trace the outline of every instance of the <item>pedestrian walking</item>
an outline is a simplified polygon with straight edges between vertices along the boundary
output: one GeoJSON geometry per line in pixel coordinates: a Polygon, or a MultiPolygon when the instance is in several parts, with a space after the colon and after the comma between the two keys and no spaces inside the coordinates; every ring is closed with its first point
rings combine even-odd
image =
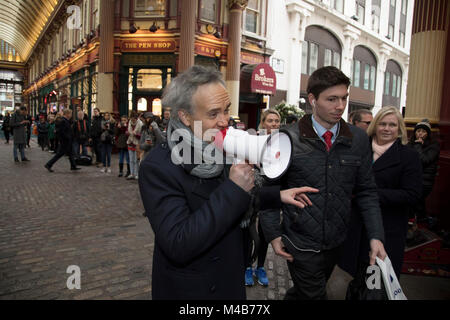
{"type": "Polygon", "coordinates": [[[314,71],[308,81],[307,89],[309,102],[313,107],[313,114],[303,116],[297,123],[286,126],[285,130],[291,135],[293,143],[293,153],[292,162],[281,182],[282,190],[297,185],[305,185],[317,188],[319,192],[308,195],[313,205],[300,209],[287,205],[283,205],[283,219],[281,223],[280,209],[266,210],[260,213],[261,224],[265,237],[271,244],[276,254],[286,259],[294,286],[287,291],[285,299],[319,300],[327,299],[326,286],[333,270],[339,259],[342,245],[345,240],[351,215],[351,198],[358,202],[365,223],[370,241],[370,264],[374,264],[377,256],[384,260],[386,255],[383,244],[384,234],[375,181],[371,170],[372,158],[368,136],[360,129],[349,125],[341,118],[347,104],[348,90],[351,80],[341,71],[331,65],[314,71]]]}
{"type": "Polygon", "coordinates": [[[39,123],[37,124],[38,138],[38,143],[42,150],[43,152],[47,147],[48,149],[48,137],[49,125],[47,121],[46,121],[44,117],[43,117],[39,119],[39,123]]]}
{"type": "Polygon", "coordinates": [[[29,120],[26,120],[27,110],[25,106],[21,106],[12,116],[10,122],[10,127],[12,130],[14,138],[14,143],[13,150],[14,160],[16,163],[19,162],[17,150],[19,150],[21,157],[21,161],[30,161],[25,156],[25,152],[24,150],[26,145],[27,139],[27,127],[29,123],[29,120]]]}
{"type": "Polygon", "coordinates": [[[56,150],[55,145],[56,136],[55,138],[55,116],[52,114],[50,114],[48,118],[49,120],[48,136],[49,146],[49,152],[53,152],[53,154],[56,150]]]}
{"type": "Polygon", "coordinates": [[[60,121],[58,127],[59,148],[57,152],[44,166],[49,172],[53,172],[52,167],[60,158],[67,154],[69,156],[70,166],[70,170],[80,170],[81,168],[76,167],[76,165],[73,153],[73,129],[70,120],[72,117],[72,109],[63,109],[63,116],[60,121]]]}
{"type": "Polygon", "coordinates": [[[89,127],[87,118],[85,116],[84,112],[80,110],[77,114],[77,119],[75,122],[73,127],[74,131],[74,157],[79,157],[80,155],[87,156],[87,145],[89,137],[90,131],[89,133],[90,128],[89,127]],[[81,147],[81,153],[79,152],[81,147]]]}

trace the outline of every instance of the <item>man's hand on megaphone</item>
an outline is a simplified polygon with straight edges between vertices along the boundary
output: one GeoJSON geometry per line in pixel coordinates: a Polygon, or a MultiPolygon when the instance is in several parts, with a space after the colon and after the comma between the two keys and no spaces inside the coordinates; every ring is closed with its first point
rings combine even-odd
{"type": "Polygon", "coordinates": [[[275,253],[281,257],[291,262],[293,261],[293,256],[285,251],[284,248],[281,238],[282,237],[280,237],[273,239],[271,242],[272,248],[273,248],[275,253]]]}
{"type": "Polygon", "coordinates": [[[300,187],[298,188],[294,188],[283,190],[280,191],[280,197],[282,202],[286,204],[291,204],[301,208],[303,208],[309,205],[312,205],[312,203],[305,193],[311,192],[315,193],[319,192],[319,190],[311,187],[300,187]]]}
{"type": "Polygon", "coordinates": [[[242,163],[238,164],[233,164],[231,167],[229,176],[230,180],[231,180],[245,191],[248,192],[254,187],[254,173],[253,166],[246,163],[242,163]]]}

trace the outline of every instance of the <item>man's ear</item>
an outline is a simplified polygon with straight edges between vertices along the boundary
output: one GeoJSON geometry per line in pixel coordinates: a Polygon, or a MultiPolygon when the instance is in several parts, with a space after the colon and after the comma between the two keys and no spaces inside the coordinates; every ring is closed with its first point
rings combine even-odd
{"type": "Polygon", "coordinates": [[[191,118],[189,114],[185,111],[183,110],[179,110],[178,112],[178,116],[181,121],[185,126],[190,127],[191,123],[191,118]]]}
{"type": "Polygon", "coordinates": [[[308,97],[309,104],[315,107],[315,101],[316,99],[312,93],[310,93],[309,92],[308,97]]]}

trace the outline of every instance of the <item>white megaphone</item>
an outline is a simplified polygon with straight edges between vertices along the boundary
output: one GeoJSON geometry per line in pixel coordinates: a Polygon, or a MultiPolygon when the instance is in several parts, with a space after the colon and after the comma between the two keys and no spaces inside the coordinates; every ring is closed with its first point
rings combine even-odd
{"type": "Polygon", "coordinates": [[[231,126],[220,131],[216,134],[214,142],[217,147],[228,155],[232,155],[236,163],[247,161],[250,164],[254,164],[260,168],[262,173],[270,179],[276,179],[282,176],[290,165],[292,150],[291,138],[288,134],[278,131],[268,135],[251,135],[246,131],[235,129],[231,126]]]}

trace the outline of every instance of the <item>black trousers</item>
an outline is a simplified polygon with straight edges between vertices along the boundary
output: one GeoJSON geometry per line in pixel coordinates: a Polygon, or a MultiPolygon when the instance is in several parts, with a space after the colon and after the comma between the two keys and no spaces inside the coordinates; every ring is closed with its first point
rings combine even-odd
{"type": "Polygon", "coordinates": [[[51,167],[62,157],[67,154],[69,157],[71,168],[75,168],[76,166],[71,145],[72,144],[66,145],[66,143],[61,143],[60,141],[57,153],[47,162],[47,166],[51,167]]]}
{"type": "MultiPolygon", "coordinates": [[[[287,262],[289,270],[294,286],[288,290],[284,298],[286,300],[327,300],[326,286],[335,266],[339,259],[341,251],[341,247],[329,250],[325,250],[320,252],[304,251],[300,251],[292,247],[292,245],[287,245],[286,250],[294,256],[294,262],[287,262]]],[[[286,245],[288,241],[284,241],[285,245],[286,245]]]]}

